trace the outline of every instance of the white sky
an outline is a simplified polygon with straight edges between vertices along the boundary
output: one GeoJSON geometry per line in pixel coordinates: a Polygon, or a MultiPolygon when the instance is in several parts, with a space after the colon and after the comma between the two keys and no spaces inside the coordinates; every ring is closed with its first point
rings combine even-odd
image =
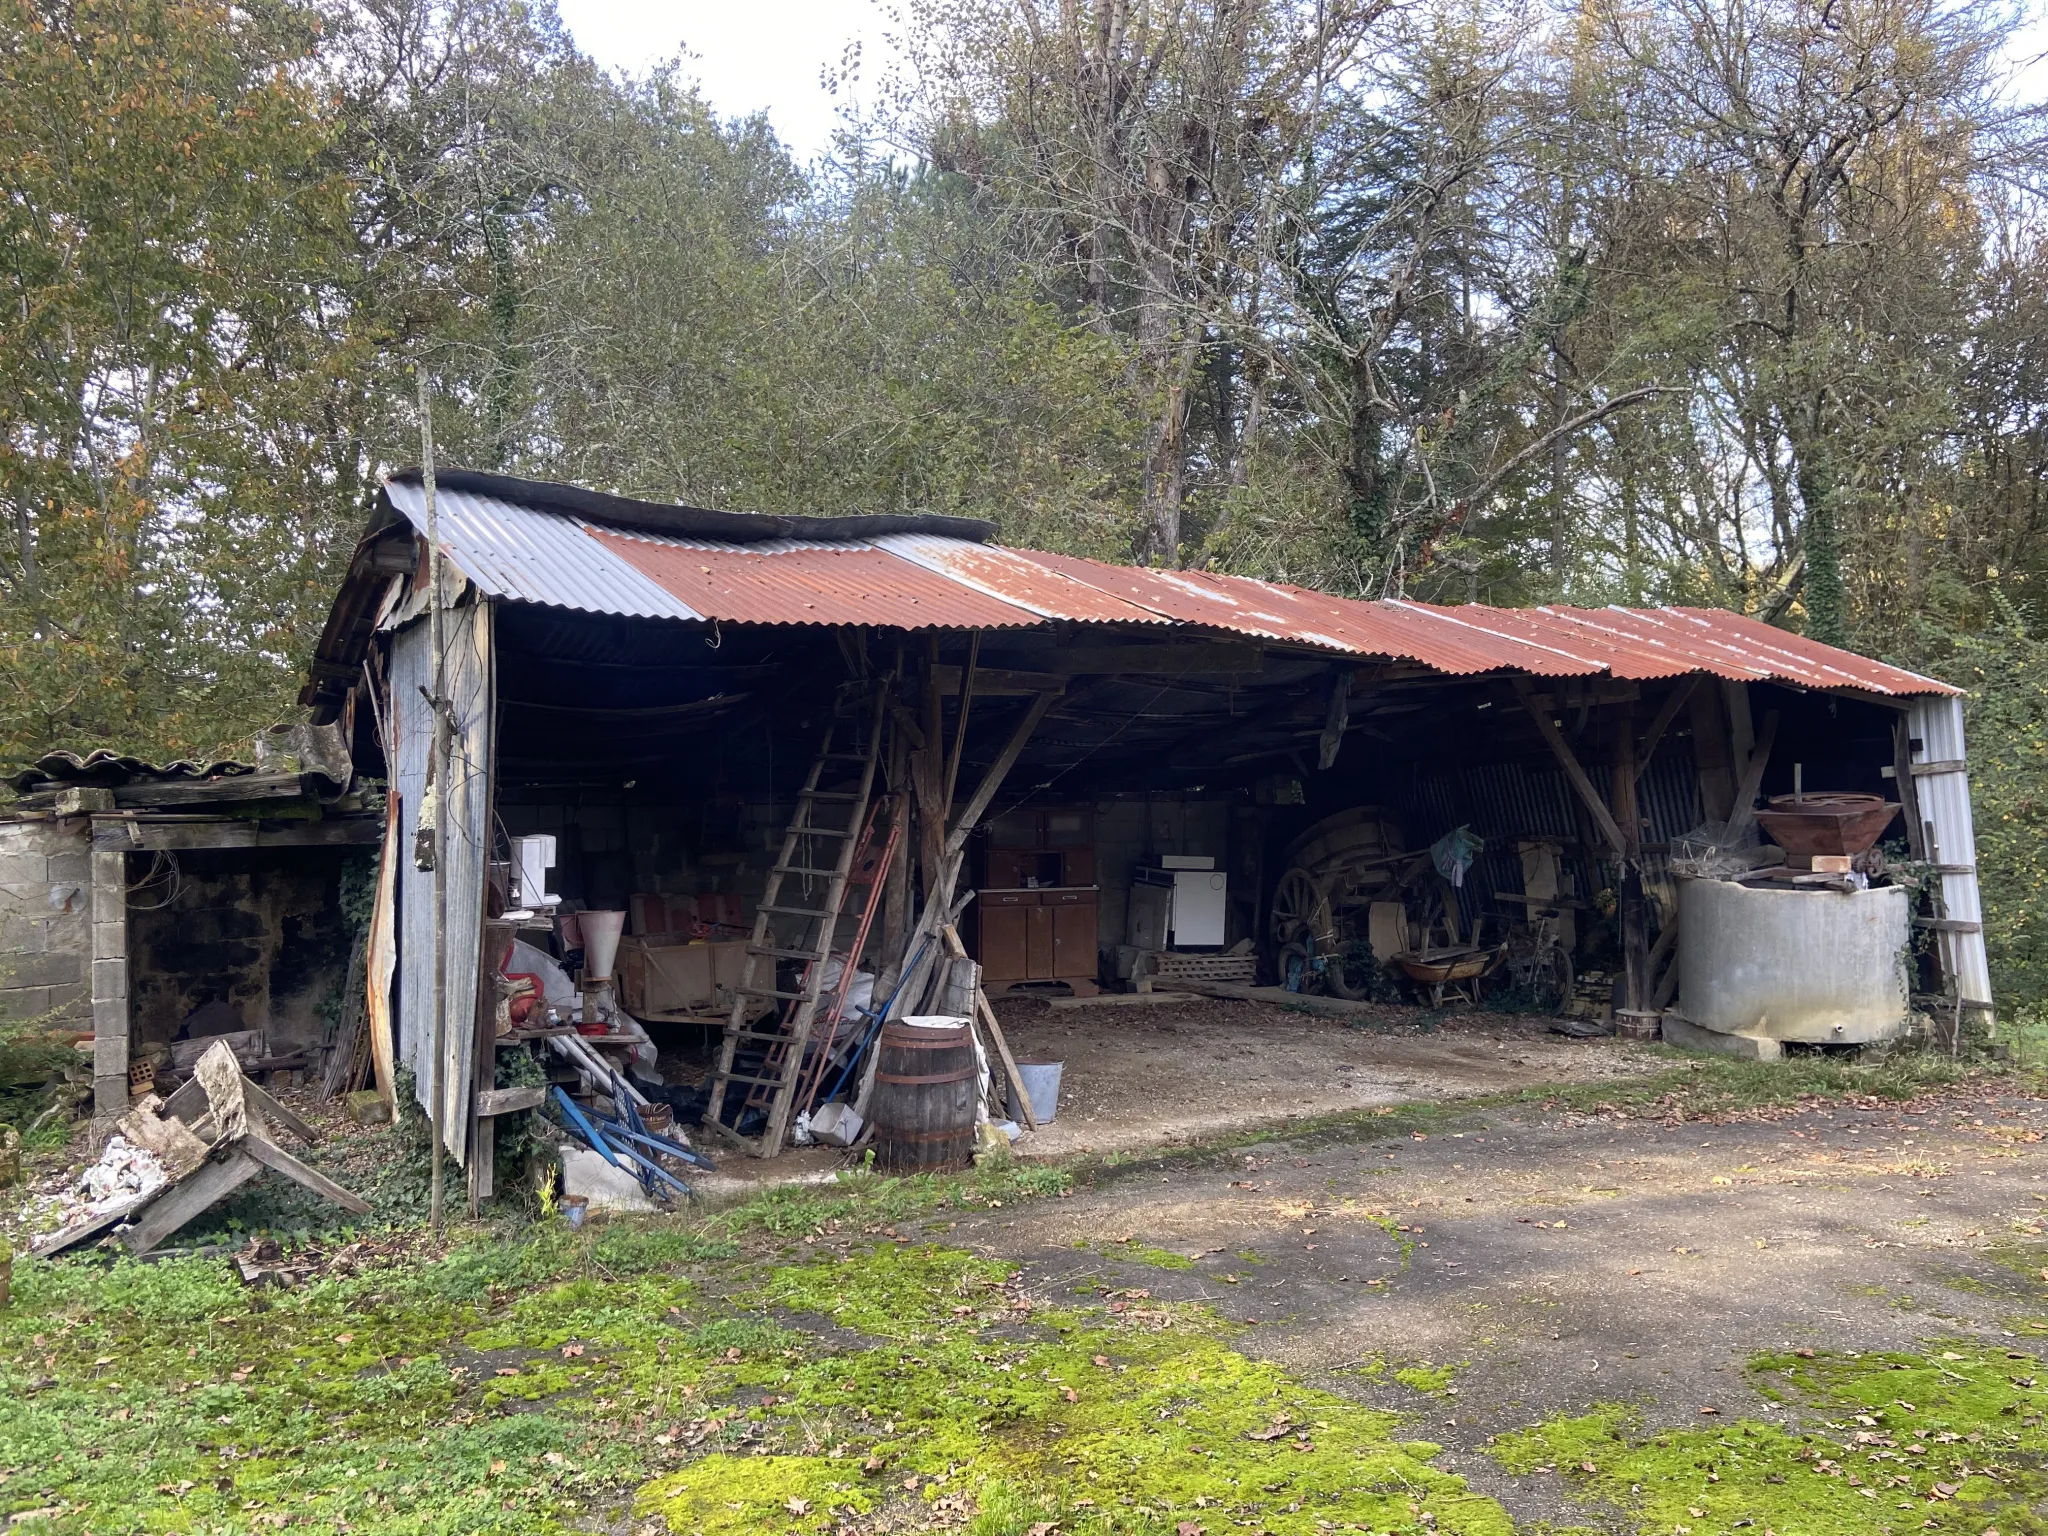
{"type": "Polygon", "coordinates": [[[850,42],[862,44],[861,82],[867,88],[885,71],[887,17],[877,0],[557,0],[557,10],[581,49],[605,66],[639,73],[683,53],[686,72],[696,77],[707,100],[721,116],[734,117],[765,109],[779,135],[801,161],[825,152],[837,122],[835,100],[819,82],[822,68],[837,69],[850,42]]]}

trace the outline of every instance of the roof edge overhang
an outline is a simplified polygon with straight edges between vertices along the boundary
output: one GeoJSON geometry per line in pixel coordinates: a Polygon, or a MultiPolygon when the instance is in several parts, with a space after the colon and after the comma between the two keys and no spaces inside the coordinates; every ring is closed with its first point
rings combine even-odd
{"type": "MultiPolygon", "coordinates": [[[[993,540],[997,527],[987,520],[931,513],[809,516],[732,512],[640,500],[556,482],[538,481],[474,470],[450,469],[436,471],[436,488],[492,497],[538,510],[554,512],[621,529],[742,544],[788,539],[827,541],[875,539],[890,534],[926,534],[975,543],[993,540]]],[[[405,468],[388,475],[385,484],[420,485],[424,478],[420,468],[405,468]]]]}

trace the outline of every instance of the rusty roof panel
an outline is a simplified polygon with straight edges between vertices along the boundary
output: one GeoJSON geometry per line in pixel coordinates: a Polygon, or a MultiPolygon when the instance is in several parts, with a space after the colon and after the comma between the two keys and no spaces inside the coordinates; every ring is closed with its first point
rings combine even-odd
{"type": "Polygon", "coordinates": [[[830,544],[784,540],[740,546],[630,534],[592,528],[590,536],[677,601],[703,616],[733,623],[871,625],[910,629],[1019,627],[1043,622],[1038,614],[990,596],[862,541],[830,544]]]}
{"type": "MultiPolygon", "coordinates": [[[[896,534],[874,540],[880,548],[970,588],[1045,618],[1077,622],[1166,623],[1166,616],[1117,594],[1102,582],[1063,568],[1059,562],[1080,567],[1097,567],[1097,562],[1050,556],[1037,552],[914,534],[896,534]]],[[[1104,565],[1103,569],[1114,572],[1127,568],[1104,565]]]]}
{"type": "MultiPolygon", "coordinates": [[[[1892,696],[1958,692],[1946,684],[1796,636],[1752,618],[1717,610],[1543,607],[1524,609],[1359,600],[1241,576],[1136,567],[906,531],[862,539],[736,544],[602,527],[572,513],[467,490],[443,489],[438,508],[443,547],[459,569],[492,597],[631,616],[787,624],[862,624],[913,629],[1026,627],[1045,622],[1197,626],[1339,654],[1407,659],[1454,676],[1508,670],[1543,676],[1611,675],[1640,681],[1700,671],[1731,680],[1775,680],[1813,688],[1848,688],[1892,696]]],[[[417,527],[425,522],[418,484],[391,481],[385,495],[417,527]]]]}

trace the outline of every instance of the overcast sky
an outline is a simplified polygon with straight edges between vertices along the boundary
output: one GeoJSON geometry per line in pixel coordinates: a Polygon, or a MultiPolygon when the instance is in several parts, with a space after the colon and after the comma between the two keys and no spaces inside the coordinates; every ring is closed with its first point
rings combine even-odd
{"type": "Polygon", "coordinates": [[[765,109],[780,137],[803,160],[824,152],[836,123],[834,98],[820,84],[821,69],[838,67],[849,43],[862,43],[862,76],[872,82],[884,69],[886,15],[875,0],[558,0],[558,10],[580,48],[603,65],[639,73],[686,52],[685,68],[699,80],[705,97],[721,116],[741,116],[765,109]]]}

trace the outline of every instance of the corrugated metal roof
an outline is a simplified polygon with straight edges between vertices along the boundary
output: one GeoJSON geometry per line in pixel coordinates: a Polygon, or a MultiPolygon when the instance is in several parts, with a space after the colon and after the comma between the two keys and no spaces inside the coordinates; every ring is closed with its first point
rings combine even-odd
{"type": "MultiPolygon", "coordinates": [[[[592,529],[590,539],[700,615],[730,622],[891,626],[911,629],[1020,627],[1040,624],[1042,615],[991,596],[864,541],[829,544],[783,540],[741,547],[592,529]]],[[[983,546],[963,542],[961,547],[979,552],[983,546]]]]}
{"type": "MultiPolygon", "coordinates": [[[[633,617],[693,620],[706,618],[592,537],[588,526],[577,519],[484,495],[455,490],[437,490],[436,505],[438,531],[445,557],[488,596],[571,609],[633,617]]],[[[394,506],[424,534],[425,520],[424,492],[417,483],[387,481],[384,492],[394,506]]]]}
{"type": "MultiPolygon", "coordinates": [[[[1958,692],[1944,683],[1790,634],[1751,618],[1718,610],[1541,607],[1526,609],[1359,600],[1241,576],[1143,568],[907,531],[833,542],[787,539],[741,544],[617,530],[578,515],[464,490],[442,490],[437,505],[443,549],[459,569],[491,597],[625,616],[772,624],[872,625],[901,628],[1011,628],[1047,622],[1197,626],[1342,654],[1410,660],[1454,676],[1504,670],[1558,677],[1604,674],[1641,681],[1699,671],[1731,680],[1776,680],[1814,688],[1850,688],[1891,696],[1958,692]]],[[[419,485],[394,480],[384,487],[391,504],[418,527],[425,521],[419,485]]]]}

